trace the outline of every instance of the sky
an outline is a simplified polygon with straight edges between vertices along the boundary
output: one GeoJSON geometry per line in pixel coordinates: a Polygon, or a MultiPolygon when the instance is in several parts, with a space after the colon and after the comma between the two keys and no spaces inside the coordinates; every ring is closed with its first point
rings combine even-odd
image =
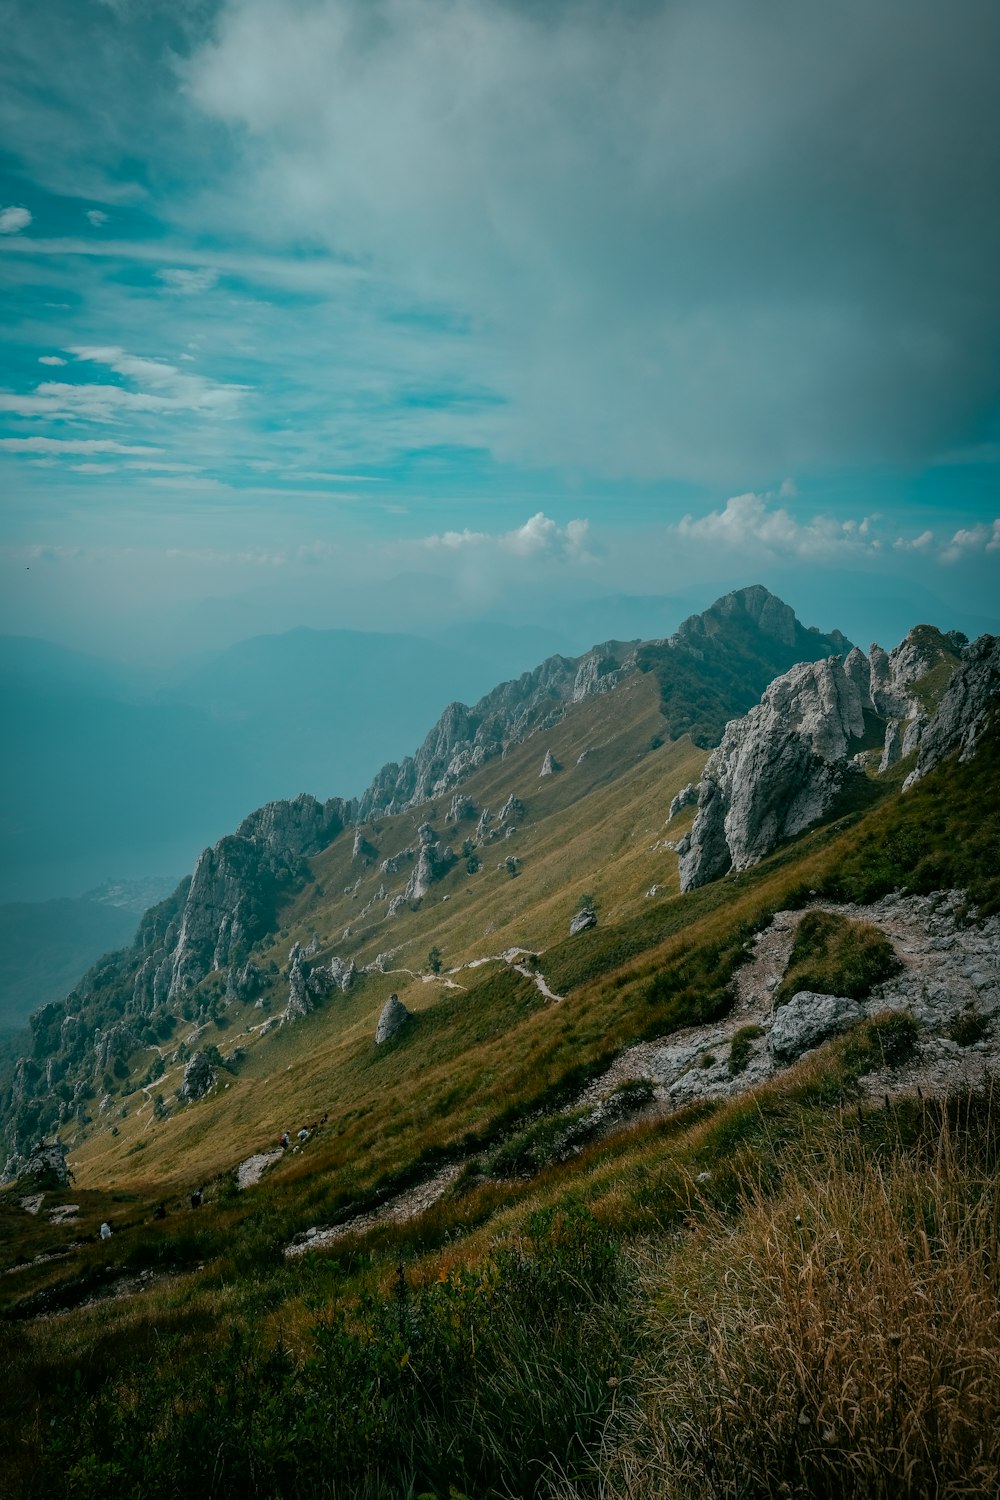
{"type": "Polygon", "coordinates": [[[848,629],[889,592],[945,623],[1000,624],[1000,89],[1000,10],[993,0],[841,0],[237,0],[0,0],[0,629],[125,656],[152,656],[300,623],[398,630],[531,618],[613,594],[668,594],[707,604],[720,588],[758,581],[779,585],[808,623],[848,629]]]}

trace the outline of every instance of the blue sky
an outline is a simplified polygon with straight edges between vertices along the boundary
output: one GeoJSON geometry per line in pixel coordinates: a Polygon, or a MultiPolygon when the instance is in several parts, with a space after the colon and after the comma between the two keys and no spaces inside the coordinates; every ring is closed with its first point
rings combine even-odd
{"type": "Polygon", "coordinates": [[[967,619],[997,620],[1000,564],[1000,202],[1000,92],[994,87],[1000,13],[993,1],[850,0],[845,3],[618,0],[0,0],[0,282],[3,292],[3,368],[0,372],[0,628],[123,653],[154,651],[179,617],[208,632],[206,601],[241,601],[263,629],[306,623],[398,629],[471,617],[530,617],[534,604],[617,593],[705,594],[740,581],[789,582],[800,613],[844,587],[855,603],[892,589],[967,619]]]}

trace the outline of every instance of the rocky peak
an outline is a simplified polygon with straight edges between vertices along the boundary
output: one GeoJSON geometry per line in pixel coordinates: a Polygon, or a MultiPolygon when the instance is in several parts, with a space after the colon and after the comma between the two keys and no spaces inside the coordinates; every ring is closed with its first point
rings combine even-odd
{"type": "Polygon", "coordinates": [[[854,648],[843,662],[839,656],[796,666],[770,684],[756,708],[727,724],[722,742],[705,767],[694,828],[679,850],[682,891],[758,862],[780,843],[828,815],[851,777],[863,774],[855,750],[867,728],[865,715],[876,713],[887,720],[881,771],[920,744],[920,760],[906,785],[960,745],[970,753],[996,699],[1000,677],[1000,641],[987,636],[970,648],[930,627],[920,626],[889,654],[874,644],[867,658],[854,648]],[[944,689],[939,707],[928,720],[926,705],[944,689]]]}

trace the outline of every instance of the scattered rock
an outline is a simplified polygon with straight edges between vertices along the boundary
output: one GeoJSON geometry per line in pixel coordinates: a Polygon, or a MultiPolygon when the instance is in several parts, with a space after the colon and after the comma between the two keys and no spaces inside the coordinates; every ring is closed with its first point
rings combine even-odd
{"type": "Polygon", "coordinates": [[[559,764],[554,758],[550,749],[547,749],[539,775],[540,779],[557,773],[561,768],[559,764]]]}
{"type": "Polygon", "coordinates": [[[394,1036],[410,1021],[412,1015],[394,992],[389,998],[383,1008],[378,1021],[375,1038],[376,1045],[380,1045],[394,1036]]]}
{"type": "Polygon", "coordinates": [[[571,936],[597,926],[597,913],[592,907],[584,907],[572,917],[569,929],[571,936]]]}
{"type": "Polygon", "coordinates": [[[390,901],[387,909],[386,916],[390,919],[395,917],[407,908],[407,896],[404,894],[399,894],[394,897],[390,901]]]}

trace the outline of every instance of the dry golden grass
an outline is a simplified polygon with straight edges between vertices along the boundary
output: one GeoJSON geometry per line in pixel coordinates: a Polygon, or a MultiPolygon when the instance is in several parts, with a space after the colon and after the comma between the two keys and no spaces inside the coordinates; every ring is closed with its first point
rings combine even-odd
{"type": "Polygon", "coordinates": [[[709,1208],[677,1243],[646,1253],[643,1277],[655,1314],[658,1348],[648,1367],[633,1439],[608,1460],[605,1494],[643,1500],[649,1497],[854,1497],[875,1500],[931,1496],[996,1496],[1000,1491],[1000,1193],[995,1174],[964,1158],[947,1135],[929,1161],[901,1155],[882,1162],[870,1156],[850,1167],[832,1156],[794,1174],[777,1196],[751,1187],[734,1216],[709,1208]]]}

